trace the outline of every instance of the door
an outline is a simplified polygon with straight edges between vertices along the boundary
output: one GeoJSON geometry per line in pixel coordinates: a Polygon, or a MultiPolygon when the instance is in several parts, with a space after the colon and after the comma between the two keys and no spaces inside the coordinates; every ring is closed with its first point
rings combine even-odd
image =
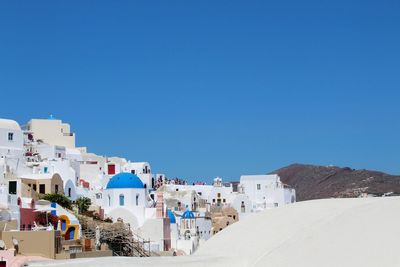
{"type": "Polygon", "coordinates": [[[45,194],[45,184],[40,184],[39,187],[39,193],[41,194],[45,194]]]}
{"type": "Polygon", "coordinates": [[[108,166],[108,174],[111,175],[115,174],[115,165],[111,164],[109,165],[108,166]]]}

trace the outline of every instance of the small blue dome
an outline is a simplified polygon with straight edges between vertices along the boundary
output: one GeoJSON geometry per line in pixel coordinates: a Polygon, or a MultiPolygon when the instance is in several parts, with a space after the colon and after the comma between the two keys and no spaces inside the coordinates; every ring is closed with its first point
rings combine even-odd
{"type": "Polygon", "coordinates": [[[185,219],[194,219],[195,217],[192,211],[188,210],[187,210],[182,214],[182,218],[185,219]]]}
{"type": "Polygon", "coordinates": [[[173,212],[169,209],[167,209],[167,214],[170,220],[171,225],[172,224],[175,224],[176,222],[176,218],[173,212]]]}
{"type": "Polygon", "coordinates": [[[125,188],[144,188],[144,184],[142,182],[139,177],[131,173],[119,173],[111,178],[107,184],[106,189],[125,188]]]}

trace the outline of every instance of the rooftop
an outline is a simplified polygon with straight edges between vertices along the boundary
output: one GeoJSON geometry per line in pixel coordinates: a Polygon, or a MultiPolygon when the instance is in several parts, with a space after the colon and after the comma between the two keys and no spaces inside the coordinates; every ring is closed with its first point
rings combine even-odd
{"type": "Polygon", "coordinates": [[[1,119],[0,117],[0,128],[7,129],[17,130],[21,130],[20,126],[16,121],[7,119],[1,119]]]}

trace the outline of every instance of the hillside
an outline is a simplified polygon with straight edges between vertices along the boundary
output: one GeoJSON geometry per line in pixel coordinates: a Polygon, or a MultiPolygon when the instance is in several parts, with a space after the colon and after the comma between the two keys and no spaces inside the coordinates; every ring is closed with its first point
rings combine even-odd
{"type": "Polygon", "coordinates": [[[378,195],[382,195],[386,193],[391,192],[396,195],[400,195],[400,176],[394,176],[382,172],[365,170],[356,170],[347,167],[343,168],[332,166],[321,166],[297,164],[293,164],[275,171],[272,173],[277,173],[281,178],[282,182],[296,188],[297,201],[335,197],[357,197],[363,193],[378,195]]]}

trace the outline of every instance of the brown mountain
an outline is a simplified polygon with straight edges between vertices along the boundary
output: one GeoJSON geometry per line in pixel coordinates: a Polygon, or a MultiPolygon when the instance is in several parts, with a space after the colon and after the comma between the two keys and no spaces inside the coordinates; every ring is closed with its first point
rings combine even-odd
{"type": "Polygon", "coordinates": [[[282,182],[296,188],[297,201],[325,198],[338,197],[357,197],[364,193],[376,195],[381,195],[392,192],[392,195],[400,195],[400,176],[390,175],[382,172],[365,170],[357,170],[347,167],[343,168],[332,166],[321,166],[298,164],[293,164],[275,171],[281,178],[282,182]]]}

